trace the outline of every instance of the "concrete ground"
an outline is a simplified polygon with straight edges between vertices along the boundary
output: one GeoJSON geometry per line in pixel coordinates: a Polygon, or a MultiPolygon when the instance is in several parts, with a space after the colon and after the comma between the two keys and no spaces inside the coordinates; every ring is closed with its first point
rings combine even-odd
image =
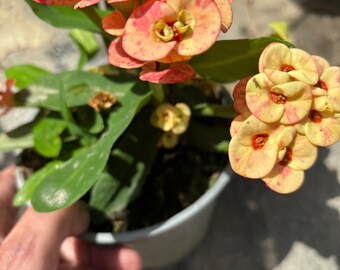
{"type": "MultiPolygon", "coordinates": [[[[174,265],[152,270],[270,270],[340,270],[340,143],[328,148],[320,148],[317,162],[306,174],[306,181],[301,189],[290,195],[279,195],[267,189],[261,181],[246,180],[234,175],[231,182],[220,197],[210,228],[201,244],[182,261],[174,265]]],[[[339,0],[320,1],[316,0],[263,0],[259,1],[243,0],[234,0],[234,22],[229,34],[229,38],[253,37],[270,34],[270,29],[266,26],[270,22],[284,20],[288,22],[291,41],[298,47],[307,51],[327,58],[332,65],[340,65],[340,5],[339,0]]],[[[19,63],[31,63],[55,71],[67,70],[75,67],[78,55],[76,47],[70,40],[66,32],[51,27],[37,20],[22,0],[11,1],[0,0],[0,68],[19,63]]],[[[0,129],[10,129],[12,124],[3,120],[0,129]]],[[[22,118],[22,112],[13,112],[8,117],[22,118]]],[[[2,164],[10,159],[7,155],[2,164]]]]}

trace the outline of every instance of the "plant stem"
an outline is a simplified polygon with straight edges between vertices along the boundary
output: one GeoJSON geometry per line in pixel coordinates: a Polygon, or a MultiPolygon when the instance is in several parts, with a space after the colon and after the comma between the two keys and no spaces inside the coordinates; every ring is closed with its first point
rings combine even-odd
{"type": "Polygon", "coordinates": [[[201,104],[198,106],[196,106],[194,113],[197,115],[209,117],[215,117],[231,119],[235,117],[236,113],[233,105],[224,105],[206,104],[201,104]]]}
{"type": "Polygon", "coordinates": [[[163,86],[164,86],[163,84],[149,83],[150,87],[153,92],[153,95],[157,103],[162,103],[165,99],[165,90],[163,86]]]}

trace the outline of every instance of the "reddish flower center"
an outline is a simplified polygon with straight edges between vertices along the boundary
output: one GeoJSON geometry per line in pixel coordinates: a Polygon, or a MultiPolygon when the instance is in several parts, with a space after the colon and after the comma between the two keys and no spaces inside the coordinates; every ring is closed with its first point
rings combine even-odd
{"type": "Polygon", "coordinates": [[[310,118],[312,122],[316,123],[320,123],[321,122],[323,118],[321,114],[317,111],[315,110],[311,110],[309,114],[309,118],[310,118]]]}
{"type": "Polygon", "coordinates": [[[170,26],[173,31],[174,35],[172,39],[171,40],[171,41],[175,41],[179,42],[182,41],[183,37],[181,33],[179,31],[174,24],[177,22],[175,22],[167,24],[170,26]]]}
{"type": "Polygon", "coordinates": [[[258,150],[263,148],[269,137],[269,135],[265,134],[258,134],[254,136],[252,141],[252,145],[255,150],[258,150]]]}
{"type": "Polygon", "coordinates": [[[324,89],[326,91],[328,91],[328,88],[325,82],[320,80],[319,80],[317,84],[315,86],[319,88],[324,89]]]}
{"type": "Polygon", "coordinates": [[[296,69],[292,66],[287,64],[283,64],[285,65],[281,66],[280,71],[287,72],[295,70],[296,69]]]}
{"type": "Polygon", "coordinates": [[[287,99],[286,96],[285,96],[282,94],[277,93],[273,92],[271,92],[270,95],[271,100],[278,104],[285,104],[287,99]]]}
{"type": "Polygon", "coordinates": [[[286,148],[286,152],[283,158],[280,162],[281,165],[285,166],[291,161],[292,161],[293,156],[293,152],[292,149],[288,148],[286,148]]]}

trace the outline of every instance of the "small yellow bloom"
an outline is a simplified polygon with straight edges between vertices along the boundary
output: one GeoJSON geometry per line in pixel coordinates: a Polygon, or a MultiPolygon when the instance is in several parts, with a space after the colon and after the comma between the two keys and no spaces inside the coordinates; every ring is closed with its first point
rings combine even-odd
{"type": "Polygon", "coordinates": [[[174,148],[178,143],[178,135],[177,135],[170,131],[171,132],[165,132],[161,137],[159,143],[160,146],[169,149],[174,148]]]}
{"type": "Polygon", "coordinates": [[[189,124],[191,113],[190,108],[186,104],[182,103],[178,103],[174,106],[168,103],[164,103],[159,106],[151,116],[151,121],[152,125],[156,127],[161,129],[166,132],[170,131],[175,134],[179,135],[185,132],[189,124]]]}

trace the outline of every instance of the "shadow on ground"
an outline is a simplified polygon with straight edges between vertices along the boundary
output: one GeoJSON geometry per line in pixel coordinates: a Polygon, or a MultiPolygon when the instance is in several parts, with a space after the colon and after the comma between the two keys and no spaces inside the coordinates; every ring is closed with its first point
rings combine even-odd
{"type": "Polygon", "coordinates": [[[162,270],[188,270],[192,269],[209,270],[223,270],[227,269],[240,270],[259,270],[272,269],[283,261],[291,249],[294,242],[299,241],[312,248],[323,257],[337,256],[336,260],[340,262],[340,242],[339,219],[338,213],[327,205],[327,200],[340,195],[340,187],[338,183],[336,172],[328,170],[323,162],[330,151],[323,147],[319,152],[318,160],[315,166],[306,172],[306,181],[302,188],[293,194],[287,195],[277,194],[266,188],[262,181],[246,180],[235,175],[230,184],[221,196],[214,216],[212,225],[203,243],[186,259],[178,264],[162,270]]]}
{"type": "Polygon", "coordinates": [[[325,1],[315,0],[295,0],[295,2],[301,6],[306,12],[311,13],[319,14],[340,15],[340,9],[339,0],[329,0],[325,1]]]}

